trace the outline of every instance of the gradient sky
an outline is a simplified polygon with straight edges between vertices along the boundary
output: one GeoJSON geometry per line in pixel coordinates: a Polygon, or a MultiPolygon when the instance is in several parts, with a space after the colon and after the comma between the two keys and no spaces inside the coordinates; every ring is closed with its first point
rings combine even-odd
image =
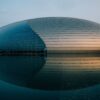
{"type": "Polygon", "coordinates": [[[4,25],[18,21],[27,19],[31,19],[39,17],[48,17],[46,16],[54,17],[58,16],[69,17],[75,17],[79,18],[86,19],[100,23],[100,0],[0,0],[0,26],[4,26],[4,25]]]}

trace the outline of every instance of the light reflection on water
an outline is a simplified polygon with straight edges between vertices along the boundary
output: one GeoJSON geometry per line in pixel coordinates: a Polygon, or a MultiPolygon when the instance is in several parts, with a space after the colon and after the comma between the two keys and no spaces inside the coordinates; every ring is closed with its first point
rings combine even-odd
{"type": "Polygon", "coordinates": [[[87,71],[95,71],[99,70],[100,72],[100,57],[72,57],[60,56],[62,57],[56,56],[57,57],[53,56],[51,56],[47,58],[47,60],[46,65],[45,65],[47,70],[54,70],[55,69],[56,70],[69,71],[69,70],[74,71],[84,71],[82,70],[87,71]]]}

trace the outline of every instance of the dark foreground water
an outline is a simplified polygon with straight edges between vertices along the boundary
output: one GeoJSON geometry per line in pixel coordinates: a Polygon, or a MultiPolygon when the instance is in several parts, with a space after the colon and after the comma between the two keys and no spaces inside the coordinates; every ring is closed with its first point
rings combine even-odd
{"type": "MultiPolygon", "coordinates": [[[[38,56],[38,61],[37,58],[37,57],[24,57],[22,60],[22,57],[19,59],[20,56],[16,57],[13,57],[13,60],[12,58],[7,60],[5,56],[4,58],[5,58],[4,60],[2,56],[2,60],[0,60],[0,65],[3,71],[4,69],[4,65],[8,68],[10,69],[8,75],[11,75],[10,77],[12,76],[12,78],[14,77],[13,81],[16,82],[17,82],[15,85],[9,82],[11,80],[7,81],[10,83],[3,82],[5,81],[0,81],[0,100],[100,100],[100,95],[99,74],[95,76],[92,77],[93,81],[95,77],[95,81],[97,76],[98,78],[98,86],[97,84],[91,85],[92,80],[91,79],[88,83],[87,80],[83,80],[84,76],[83,78],[82,76],[81,80],[79,80],[78,79],[77,77],[75,78],[79,81],[73,81],[76,79],[73,79],[72,80],[73,82],[72,87],[75,82],[75,84],[77,83],[79,87],[81,87],[82,83],[80,85],[80,81],[84,82],[86,82],[85,84],[89,85],[89,87],[85,88],[81,88],[82,89],[77,88],[77,90],[75,89],[71,90],[69,89],[59,90],[59,89],[55,91],[53,90],[47,90],[44,84],[44,90],[42,89],[40,90],[37,86],[35,90],[35,82],[39,86],[43,85],[42,81],[47,82],[47,81],[48,80],[52,82],[48,84],[54,83],[52,84],[55,84],[55,81],[52,81],[52,78],[54,78],[53,74],[54,73],[56,73],[59,70],[55,71],[50,70],[53,68],[58,69],[56,68],[59,64],[58,61],[62,62],[60,65],[61,68],[60,70],[63,72],[62,68],[66,69],[65,68],[65,65],[66,65],[68,65],[70,61],[72,64],[72,57],[71,60],[67,58],[67,61],[65,58],[65,56],[62,61],[60,58],[55,58],[49,59],[50,57],[47,59],[47,63],[42,67],[36,69],[36,70],[32,70],[32,72],[34,71],[37,73],[42,72],[38,78],[40,78],[39,79],[32,82],[32,88],[27,88],[28,86],[25,87],[24,85],[25,84],[17,86],[18,82],[21,82],[21,80],[19,79],[23,78],[22,83],[23,81],[27,83],[26,78],[34,79],[34,74],[31,78],[30,75],[31,69],[35,68],[37,66],[41,65],[41,63],[38,63],[39,61],[42,62],[43,58],[39,57],[38,56]],[[11,73],[13,69],[14,68],[16,73],[18,74],[13,74],[11,73]],[[53,62],[56,62],[51,66],[50,64],[53,62]],[[30,67],[25,71],[25,70],[30,64],[30,67]],[[54,68],[53,66],[55,63],[56,65],[54,68]],[[17,65],[19,62],[20,66],[17,65]],[[62,63],[63,63],[63,66],[61,66],[62,63]],[[28,77],[24,76],[27,75],[28,77]],[[17,80],[18,77],[19,81],[17,80]],[[67,62],[65,63],[64,63],[65,61],[67,62]],[[49,70],[51,71],[49,73],[49,70]],[[48,71],[47,74],[46,71],[48,71]],[[26,72],[28,73],[26,74],[25,72],[26,72]],[[20,77],[17,76],[20,75],[20,77]],[[50,77],[51,80],[49,80],[50,77]],[[13,62],[12,64],[10,63],[13,62]],[[38,62],[36,62],[37,60],[38,62]],[[25,66],[26,64],[26,68],[25,66]],[[13,67],[14,65],[15,67],[13,67]],[[23,67],[24,65],[24,69],[23,67]],[[16,76],[17,78],[15,78],[16,76]],[[47,78],[47,80],[45,79],[47,78]],[[22,73],[19,73],[20,72],[22,73]]],[[[83,58],[86,59],[84,63],[85,64],[89,64],[87,65],[90,66],[92,61],[99,62],[99,59],[95,58],[87,60],[87,58],[82,57],[81,58],[83,61],[83,58]]],[[[83,71],[83,68],[87,69],[88,67],[83,67],[81,63],[81,67],[80,64],[80,60],[76,60],[78,59],[74,60],[80,67],[79,68],[82,68],[83,71]]],[[[96,63],[91,65],[94,67],[92,68],[99,68],[97,67],[96,67],[96,63]]],[[[89,70],[92,69],[89,67],[88,71],[89,70]]],[[[7,71],[5,68],[5,72],[7,73],[7,71]]],[[[3,76],[0,77],[4,77],[4,75],[2,74],[3,76]]],[[[66,66],[66,67],[67,69],[68,67],[66,66]]],[[[57,76],[59,74],[58,72],[57,76]]],[[[70,76],[69,76],[70,78],[72,77],[70,76]]],[[[52,86],[54,86],[53,85],[49,85],[52,86]]],[[[38,77],[38,74],[36,74],[37,75],[38,77]]],[[[88,77],[90,76],[85,76],[88,77]]],[[[63,84],[63,79],[62,82],[63,84]]],[[[59,82],[61,81],[56,81],[59,82]]],[[[66,71],[65,69],[64,71],[66,71]]],[[[65,73],[64,75],[66,75],[65,73]]],[[[81,74],[80,75],[81,77],[81,74]]],[[[67,79],[68,81],[68,78],[67,79]]]]}
{"type": "Polygon", "coordinates": [[[91,87],[77,90],[67,91],[45,91],[33,89],[26,88],[20,87],[10,84],[6,83],[2,81],[0,81],[0,100],[100,100],[100,85],[98,85],[91,87]]]}

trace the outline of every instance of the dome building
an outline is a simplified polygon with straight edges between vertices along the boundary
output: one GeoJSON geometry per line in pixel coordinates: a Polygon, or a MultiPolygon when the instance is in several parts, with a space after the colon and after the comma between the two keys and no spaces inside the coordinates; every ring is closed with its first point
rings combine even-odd
{"type": "Polygon", "coordinates": [[[49,90],[64,90],[77,89],[95,85],[100,83],[100,24],[86,20],[74,18],[56,17],[49,17],[47,18],[40,18],[27,20],[8,25],[0,29],[0,51],[1,49],[0,55],[1,53],[0,60],[0,73],[1,79],[7,82],[10,82],[18,85],[36,89],[49,90]]]}

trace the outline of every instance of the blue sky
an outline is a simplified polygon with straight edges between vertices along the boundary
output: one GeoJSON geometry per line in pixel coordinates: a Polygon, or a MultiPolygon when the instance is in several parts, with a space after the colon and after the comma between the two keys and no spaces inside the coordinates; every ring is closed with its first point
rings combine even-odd
{"type": "Polygon", "coordinates": [[[66,17],[74,17],[91,20],[96,22],[100,23],[100,0],[0,0],[0,26],[3,26],[7,24],[22,20],[35,18],[40,17],[55,17],[59,16],[66,17]]]}

